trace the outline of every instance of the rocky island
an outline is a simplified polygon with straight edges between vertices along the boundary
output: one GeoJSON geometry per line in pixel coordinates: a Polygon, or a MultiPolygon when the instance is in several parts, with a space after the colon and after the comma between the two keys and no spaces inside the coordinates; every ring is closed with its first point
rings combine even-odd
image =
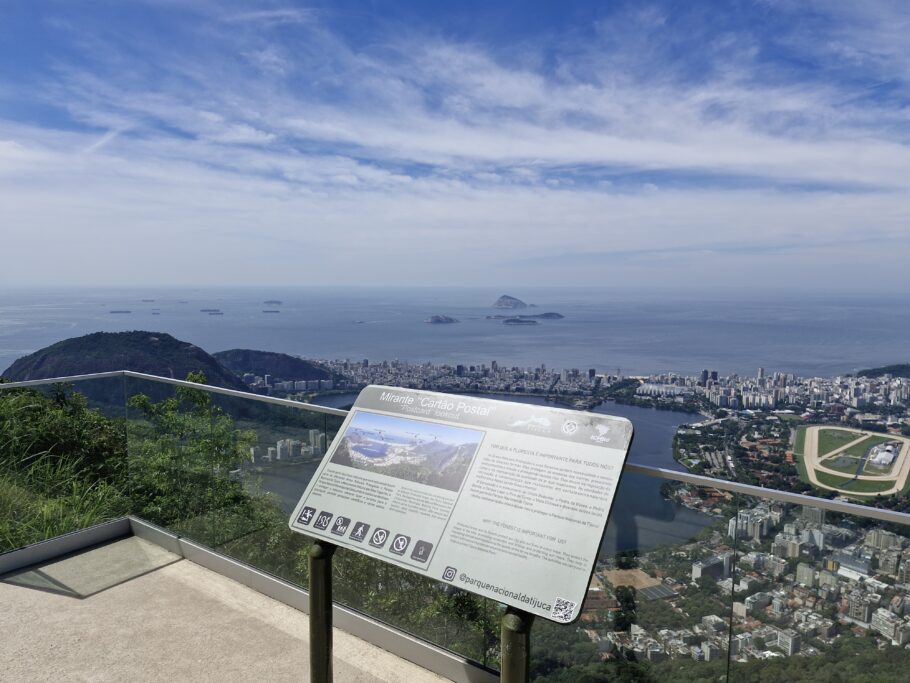
{"type": "Polygon", "coordinates": [[[507,317],[502,320],[503,324],[512,325],[537,325],[538,321],[525,316],[518,316],[514,317],[507,317]]]}
{"type": "Polygon", "coordinates": [[[460,321],[450,316],[440,315],[434,315],[425,319],[424,322],[430,324],[448,324],[457,323],[460,321]]]}
{"type": "Polygon", "coordinates": [[[503,295],[493,303],[493,308],[508,309],[520,309],[527,308],[528,304],[514,297],[507,295],[503,295]]]}
{"type": "Polygon", "coordinates": [[[498,314],[486,316],[486,319],[503,320],[510,318],[531,319],[564,319],[564,315],[554,312],[545,312],[547,313],[533,314],[505,315],[498,314]]]}

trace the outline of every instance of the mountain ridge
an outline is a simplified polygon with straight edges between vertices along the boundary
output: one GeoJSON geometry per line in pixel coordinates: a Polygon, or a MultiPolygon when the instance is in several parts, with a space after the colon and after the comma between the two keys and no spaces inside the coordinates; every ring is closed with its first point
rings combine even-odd
{"type": "Polygon", "coordinates": [[[237,376],[200,347],[178,339],[167,333],[137,330],[125,332],[97,332],[82,336],[64,339],[18,359],[2,373],[2,377],[11,381],[22,381],[114,371],[127,370],[183,380],[191,372],[203,372],[209,385],[246,391],[247,388],[237,376]]]}

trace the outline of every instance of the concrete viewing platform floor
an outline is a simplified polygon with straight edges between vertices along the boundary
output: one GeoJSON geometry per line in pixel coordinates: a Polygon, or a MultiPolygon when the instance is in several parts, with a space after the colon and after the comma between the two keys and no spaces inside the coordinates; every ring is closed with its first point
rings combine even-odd
{"type": "MultiPolygon", "coordinates": [[[[308,615],[137,537],[128,538],[0,578],[0,659],[3,663],[0,679],[14,681],[298,681],[308,680],[308,615]]],[[[407,681],[417,683],[446,680],[439,676],[356,637],[334,629],[335,680],[341,682],[407,681]]]]}

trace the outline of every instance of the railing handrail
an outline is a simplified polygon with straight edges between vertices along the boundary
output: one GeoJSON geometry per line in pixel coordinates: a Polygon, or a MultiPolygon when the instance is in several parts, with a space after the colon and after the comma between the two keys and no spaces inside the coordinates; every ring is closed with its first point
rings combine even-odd
{"type": "Polygon", "coordinates": [[[278,398],[217,386],[197,383],[127,370],[120,370],[61,377],[4,383],[0,383],[0,390],[20,388],[105,378],[126,377],[151,381],[189,388],[203,390],[213,393],[299,409],[303,408],[317,412],[343,417],[347,416],[348,411],[287,399],[278,398]]]}
{"type": "MultiPolygon", "coordinates": [[[[627,462],[624,467],[625,471],[665,480],[683,483],[785,503],[819,508],[824,510],[910,526],[910,514],[839,500],[834,500],[698,475],[686,472],[627,462]]],[[[126,377],[162,383],[297,409],[303,409],[343,417],[348,416],[348,411],[304,402],[266,396],[237,390],[125,370],[4,383],[0,383],[0,390],[30,387],[105,378],[126,377]]]]}

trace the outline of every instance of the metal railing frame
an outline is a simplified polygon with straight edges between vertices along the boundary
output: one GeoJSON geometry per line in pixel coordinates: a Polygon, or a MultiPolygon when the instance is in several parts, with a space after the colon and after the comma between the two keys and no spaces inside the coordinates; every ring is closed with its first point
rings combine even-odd
{"type": "MultiPolygon", "coordinates": [[[[809,495],[773,489],[693,474],[688,472],[650,466],[627,462],[624,467],[625,471],[668,481],[681,483],[790,504],[820,508],[828,511],[868,518],[883,522],[910,525],[910,514],[881,509],[846,501],[821,498],[809,495]]],[[[316,412],[345,418],[349,411],[287,399],[283,399],[226,388],[196,383],[126,370],[52,378],[4,383],[0,384],[0,390],[32,387],[97,379],[123,377],[150,381],[199,390],[269,404],[316,412]]]]}
{"type": "MultiPolygon", "coordinates": [[[[686,472],[626,462],[624,471],[655,478],[788,504],[813,507],[833,512],[886,522],[910,526],[910,514],[875,508],[842,500],[833,500],[697,475],[686,472]]],[[[348,416],[348,411],[286,399],[282,399],[230,389],[130,371],[113,371],[99,373],[6,383],[0,384],[0,391],[21,388],[27,388],[108,378],[131,378],[189,388],[269,404],[343,417],[348,416]]],[[[508,619],[511,615],[507,614],[503,624],[503,680],[520,680],[527,677],[528,642],[527,633],[530,622],[523,628],[512,628],[508,619]],[[524,642],[524,648],[518,647],[513,653],[506,644],[524,642]],[[511,638],[511,630],[519,631],[523,639],[511,638]]],[[[311,669],[312,680],[331,680],[331,661],[310,662],[316,667],[311,669]]],[[[331,653],[331,615],[334,608],[332,602],[323,600],[319,611],[328,615],[328,642],[324,649],[331,653]]],[[[458,672],[470,679],[492,675],[487,670],[471,665],[458,672]]],[[[313,630],[313,596],[331,595],[329,588],[321,591],[305,591],[310,603],[311,625],[313,630]]],[[[324,573],[331,579],[330,569],[324,573]]],[[[311,572],[314,560],[311,555],[311,572]]],[[[418,647],[415,652],[423,653],[418,647]]],[[[145,523],[136,519],[137,524],[145,523]]]]}

